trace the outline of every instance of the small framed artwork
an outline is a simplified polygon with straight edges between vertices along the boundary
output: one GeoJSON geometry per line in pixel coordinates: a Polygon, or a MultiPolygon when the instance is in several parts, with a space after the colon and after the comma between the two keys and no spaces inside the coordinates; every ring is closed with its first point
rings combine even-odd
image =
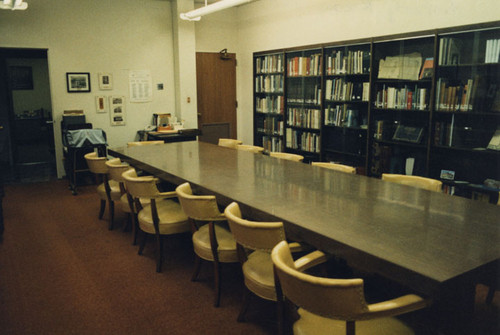
{"type": "Polygon", "coordinates": [[[100,90],[109,90],[113,89],[113,83],[112,74],[110,73],[98,73],[99,87],[100,90]]]}
{"type": "Polygon", "coordinates": [[[125,98],[124,96],[112,96],[109,98],[110,102],[110,122],[112,126],[122,126],[126,124],[125,98]]]}
{"type": "Polygon", "coordinates": [[[413,143],[420,143],[423,131],[423,128],[419,127],[414,127],[408,126],[398,125],[396,130],[393,136],[392,140],[403,141],[413,143]]]}
{"type": "Polygon", "coordinates": [[[66,73],[67,85],[67,91],[70,93],[84,93],[89,92],[91,91],[90,80],[90,73],[80,73],[72,72],[70,73],[66,73]]]}
{"type": "Polygon", "coordinates": [[[108,111],[108,102],[105,96],[96,96],[96,109],[97,113],[107,113],[108,111]]]}

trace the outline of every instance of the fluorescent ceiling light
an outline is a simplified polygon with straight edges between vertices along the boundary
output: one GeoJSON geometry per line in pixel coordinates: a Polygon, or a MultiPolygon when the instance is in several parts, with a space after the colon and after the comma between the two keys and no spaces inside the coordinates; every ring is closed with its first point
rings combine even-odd
{"type": "Polygon", "coordinates": [[[0,9],[15,10],[23,10],[27,9],[28,5],[27,3],[26,3],[22,0],[2,0],[2,2],[0,2],[0,9]]]}
{"type": "Polygon", "coordinates": [[[199,21],[201,18],[201,16],[213,13],[222,10],[232,7],[244,4],[255,0],[222,0],[209,5],[207,5],[207,1],[205,1],[205,6],[185,13],[181,13],[180,18],[184,20],[195,21],[199,21]]]}

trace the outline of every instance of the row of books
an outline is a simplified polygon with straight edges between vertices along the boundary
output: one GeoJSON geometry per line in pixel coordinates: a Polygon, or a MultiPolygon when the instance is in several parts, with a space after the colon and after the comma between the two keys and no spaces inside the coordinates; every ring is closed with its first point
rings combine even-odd
{"type": "Polygon", "coordinates": [[[381,90],[377,91],[375,105],[375,107],[380,108],[403,109],[411,109],[424,110],[427,108],[428,96],[427,88],[419,88],[416,84],[413,89],[406,85],[402,88],[390,87],[385,88],[385,84],[381,90]]]}
{"type": "Polygon", "coordinates": [[[333,108],[329,108],[325,109],[325,117],[324,124],[328,126],[329,125],[340,127],[359,127],[359,110],[353,109],[346,105],[338,105],[333,108]]]}
{"type": "Polygon", "coordinates": [[[329,75],[352,74],[368,74],[370,69],[370,52],[361,50],[353,51],[349,50],[347,53],[341,50],[333,50],[330,55],[326,56],[326,74],[329,75]]]}
{"type": "Polygon", "coordinates": [[[255,66],[256,68],[256,73],[259,74],[272,73],[283,72],[283,54],[277,54],[275,55],[265,55],[267,56],[257,58],[255,66]]]}
{"type": "Polygon", "coordinates": [[[262,121],[261,125],[256,129],[260,132],[262,132],[268,134],[279,135],[283,135],[283,121],[281,121],[275,118],[268,117],[263,120],[262,121]]]}
{"type": "Polygon", "coordinates": [[[321,125],[321,111],[318,109],[312,109],[292,108],[288,108],[287,113],[287,125],[291,126],[309,128],[316,129],[320,129],[321,125]]]}
{"type": "Polygon", "coordinates": [[[445,79],[439,78],[436,87],[436,102],[437,110],[444,111],[472,111],[474,98],[477,88],[478,80],[468,79],[466,84],[454,85],[452,86],[447,83],[445,79]]]}
{"type": "Polygon", "coordinates": [[[292,85],[288,86],[287,101],[289,103],[297,103],[308,104],[321,105],[321,99],[322,91],[320,85],[316,84],[314,87],[312,86],[306,88],[305,92],[302,86],[296,85],[292,85]]]}
{"type": "Polygon", "coordinates": [[[255,93],[283,93],[283,75],[268,75],[264,76],[255,76],[255,93]]]}
{"type": "Polygon", "coordinates": [[[288,148],[310,152],[317,153],[315,152],[320,152],[320,135],[316,133],[312,133],[308,132],[298,131],[291,128],[286,128],[286,147],[288,148]]]}
{"type": "Polygon", "coordinates": [[[284,100],[283,96],[267,96],[263,98],[257,97],[256,100],[256,111],[260,113],[273,114],[283,114],[284,104],[284,100]]]}
{"type": "Polygon", "coordinates": [[[461,40],[454,38],[446,38],[440,38],[439,54],[438,65],[456,65],[460,64],[461,44],[462,46],[461,40]]]}
{"type": "Polygon", "coordinates": [[[342,78],[338,78],[336,79],[330,79],[326,80],[325,87],[325,100],[344,101],[369,101],[369,82],[354,82],[346,81],[342,78]]]}
{"type": "Polygon", "coordinates": [[[452,146],[453,144],[454,126],[454,120],[450,121],[452,122],[436,122],[435,124],[434,139],[433,144],[437,146],[452,146]]]}
{"type": "Polygon", "coordinates": [[[283,145],[282,138],[280,137],[267,136],[263,136],[262,141],[262,145],[265,151],[270,152],[279,152],[283,151],[283,145]]]}
{"type": "Polygon", "coordinates": [[[500,39],[490,39],[486,41],[485,59],[485,63],[499,63],[500,61],[500,39]]]}
{"type": "Polygon", "coordinates": [[[318,54],[313,54],[309,56],[295,57],[288,59],[288,71],[287,69],[288,76],[317,76],[321,75],[321,53],[316,53],[318,54]]]}

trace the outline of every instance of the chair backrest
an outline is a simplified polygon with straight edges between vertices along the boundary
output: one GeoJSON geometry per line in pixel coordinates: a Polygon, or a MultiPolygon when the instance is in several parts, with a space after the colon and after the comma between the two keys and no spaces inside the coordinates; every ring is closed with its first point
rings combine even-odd
{"type": "Polygon", "coordinates": [[[107,157],[99,157],[97,153],[98,152],[91,152],[86,154],[85,153],[84,157],[87,163],[89,169],[92,173],[99,174],[107,174],[108,172],[108,168],[106,164],[107,157]]]}
{"type": "Polygon", "coordinates": [[[114,158],[107,161],[106,162],[107,168],[108,166],[109,175],[112,179],[118,182],[124,183],[125,181],[122,175],[123,173],[124,172],[130,169],[129,165],[122,162],[121,162],[120,158],[114,158]]]}
{"type": "Polygon", "coordinates": [[[219,211],[215,196],[211,195],[193,195],[191,187],[189,183],[183,183],[176,188],[176,192],[180,203],[186,216],[192,219],[202,221],[206,221],[221,220],[225,216],[219,211]]]}
{"type": "Polygon", "coordinates": [[[261,153],[265,150],[263,149],[265,148],[257,146],[240,144],[236,147],[238,150],[247,151],[255,153],[261,153]]]}
{"type": "Polygon", "coordinates": [[[343,172],[345,173],[356,174],[356,168],[351,166],[341,164],[325,162],[312,162],[311,165],[334,170],[337,171],[343,172]]]}
{"type": "Polygon", "coordinates": [[[254,250],[264,250],[270,252],[276,244],[285,239],[285,232],[282,222],[256,222],[243,219],[239,205],[235,202],[233,202],[225,208],[224,213],[229,224],[230,229],[236,242],[242,246],[254,250]]]}
{"type": "Polygon", "coordinates": [[[229,148],[236,149],[237,146],[243,143],[242,142],[242,141],[234,139],[223,138],[219,138],[218,143],[219,146],[227,147],[229,148]]]}
{"type": "Polygon", "coordinates": [[[271,152],[269,156],[274,157],[282,159],[289,160],[293,161],[302,162],[304,158],[302,155],[288,153],[278,152],[271,152]]]}
{"type": "Polygon", "coordinates": [[[325,317],[344,320],[357,320],[362,318],[362,316],[368,312],[368,306],[365,299],[363,288],[363,280],[358,278],[354,279],[335,279],[318,277],[306,274],[298,270],[292,257],[288,243],[285,240],[276,245],[271,255],[274,266],[283,294],[288,300],[310,312],[325,317]]]}
{"type": "Polygon", "coordinates": [[[127,143],[127,147],[139,146],[150,145],[159,145],[164,144],[164,141],[160,140],[155,140],[153,141],[143,141],[129,142],[127,143]]]}
{"type": "Polygon", "coordinates": [[[382,176],[382,180],[401,184],[428,190],[436,192],[441,192],[442,186],[442,182],[434,179],[417,176],[406,175],[396,174],[388,174],[384,173],[382,176]]]}
{"type": "Polygon", "coordinates": [[[135,168],[131,168],[121,174],[124,180],[125,180],[125,184],[129,193],[135,198],[144,198],[151,199],[160,193],[157,186],[158,179],[152,176],[142,176],[138,177],[135,168]]]}

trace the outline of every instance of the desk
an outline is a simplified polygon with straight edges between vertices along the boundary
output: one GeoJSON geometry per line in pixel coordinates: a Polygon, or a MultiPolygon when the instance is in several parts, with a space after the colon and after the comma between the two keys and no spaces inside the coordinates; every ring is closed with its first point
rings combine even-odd
{"type": "Polygon", "coordinates": [[[176,142],[191,141],[196,141],[198,135],[200,135],[200,131],[197,129],[183,129],[176,133],[149,132],[146,133],[147,139],[145,140],[162,140],[166,143],[176,142]]]}
{"type": "MultiPolygon", "coordinates": [[[[500,258],[500,233],[498,222],[500,207],[484,203],[396,184],[358,175],[345,174],[304,164],[222,147],[202,142],[183,142],[154,146],[148,146],[109,150],[110,154],[120,158],[139,168],[175,184],[189,181],[197,192],[215,194],[222,206],[236,200],[241,206],[243,214],[258,220],[279,220],[284,222],[287,236],[304,241],[323,251],[342,257],[351,264],[392,279],[438,301],[438,306],[449,298],[448,294],[458,296],[457,288],[464,292],[464,297],[470,300],[473,282],[480,273],[500,258]]],[[[458,305],[451,301],[444,309],[458,305]]]]}

